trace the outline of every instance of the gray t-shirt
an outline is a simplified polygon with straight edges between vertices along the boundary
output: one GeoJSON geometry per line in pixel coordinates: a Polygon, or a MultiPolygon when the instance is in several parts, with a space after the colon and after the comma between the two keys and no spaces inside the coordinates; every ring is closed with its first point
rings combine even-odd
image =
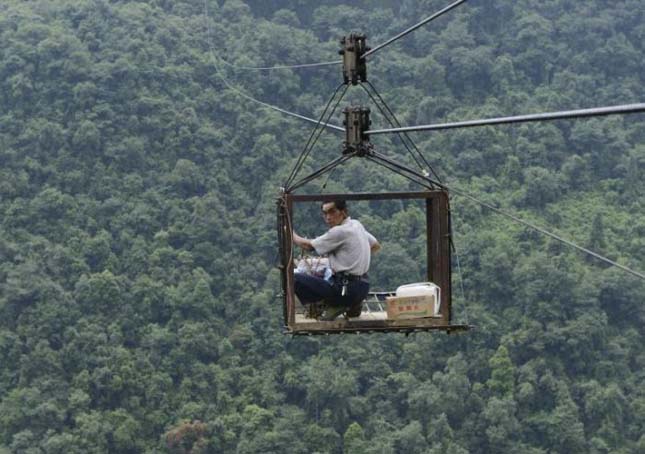
{"type": "Polygon", "coordinates": [[[374,236],[369,233],[359,221],[347,217],[342,224],[333,227],[324,234],[312,240],[312,244],[317,253],[323,255],[328,255],[332,270],[336,273],[341,272],[345,272],[356,275],[364,275],[368,270],[370,265],[371,247],[378,242],[374,236]]]}

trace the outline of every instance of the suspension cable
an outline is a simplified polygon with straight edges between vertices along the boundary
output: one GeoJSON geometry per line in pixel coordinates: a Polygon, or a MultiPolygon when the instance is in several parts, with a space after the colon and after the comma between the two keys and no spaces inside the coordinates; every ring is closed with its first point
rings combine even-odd
{"type": "MultiPolygon", "coordinates": [[[[404,132],[403,135],[399,135],[400,140],[405,143],[403,136],[407,139],[414,149],[425,165],[439,182],[441,182],[441,179],[433,168],[429,163],[408,134],[404,132]]],[[[365,81],[368,85],[373,91],[381,102],[382,104],[389,113],[394,122],[397,127],[403,127],[399,121],[396,116],[382,97],[378,91],[372,83],[368,81],[365,81]]],[[[377,105],[379,104],[375,102],[377,105]]]]}
{"type": "MultiPolygon", "coordinates": [[[[320,128],[316,135],[316,127],[310,136],[310,137],[305,147],[301,153],[296,164],[289,177],[285,185],[286,188],[292,183],[303,166],[305,161],[313,149],[319,138],[322,133],[323,128],[320,128]]],[[[328,102],[320,118],[319,122],[328,122],[344,97],[350,85],[345,85],[345,88],[329,113],[326,120],[324,120],[324,116],[329,107],[332,103],[337,93],[344,84],[340,84],[337,88],[328,102]]]]}
{"type": "Polygon", "coordinates": [[[385,42],[375,47],[368,51],[363,54],[363,59],[370,55],[392,43],[403,37],[422,26],[431,21],[437,18],[458,6],[468,0],[459,0],[448,6],[429,17],[416,24],[402,32],[385,42]]]}
{"type": "MultiPolygon", "coordinates": [[[[320,125],[325,122],[325,116],[335,97],[343,84],[339,84],[336,88],[332,95],[326,104],[322,112],[316,125],[312,131],[303,149],[298,157],[297,161],[289,175],[283,187],[288,187],[291,182],[292,182],[307,156],[310,145],[313,147],[317,141],[319,136],[318,135],[314,141],[314,137],[315,137],[320,125]],[[314,142],[312,145],[312,139],[314,142]]],[[[323,131],[321,127],[319,131],[323,131]]]]}
{"type": "MultiPolygon", "coordinates": [[[[291,184],[304,164],[305,161],[311,152],[322,134],[322,128],[320,128],[317,133],[313,131],[305,147],[302,152],[297,164],[294,168],[292,174],[289,179],[287,186],[291,184]]],[[[329,108],[340,88],[344,84],[340,84],[330,99],[321,116],[321,121],[326,122],[332,117],[338,106],[344,97],[349,87],[345,84],[345,88],[329,113],[326,120],[324,118],[325,113],[329,108]]]]}
{"type": "MultiPolygon", "coordinates": [[[[281,108],[259,100],[245,93],[231,84],[222,74],[215,62],[220,60],[218,56],[216,55],[212,41],[211,21],[208,11],[207,0],[204,0],[204,17],[206,21],[207,29],[207,42],[209,49],[209,54],[213,59],[212,63],[215,69],[215,73],[225,86],[240,96],[248,100],[281,113],[310,122],[318,124],[319,121],[281,108]]],[[[344,128],[331,124],[325,123],[321,125],[330,129],[344,132],[344,128]]]]}
{"type": "Polygon", "coordinates": [[[324,174],[335,169],[339,165],[356,155],[355,151],[354,153],[343,155],[336,158],[324,166],[315,171],[311,174],[303,178],[285,189],[287,192],[291,192],[324,174]]]}
{"type": "Polygon", "coordinates": [[[413,175],[418,178],[424,180],[424,185],[429,183],[431,188],[436,185],[441,188],[446,188],[444,184],[433,180],[427,176],[419,173],[412,169],[384,155],[377,152],[372,151],[370,154],[380,160],[384,161],[398,169],[413,175]]]}
{"type": "Polygon", "coordinates": [[[584,253],[592,256],[602,261],[618,268],[640,278],[645,280],[645,274],[633,270],[610,259],[588,249],[578,245],[568,240],[549,231],[498,208],[490,204],[480,200],[462,190],[445,186],[449,191],[462,196],[470,200],[491,210],[496,213],[528,227],[536,231],[574,248],[584,253]]]}
{"type": "Polygon", "coordinates": [[[366,157],[373,161],[378,163],[392,171],[422,186],[431,190],[435,189],[435,185],[444,188],[442,184],[435,182],[425,175],[421,174],[414,170],[402,164],[387,156],[374,151],[371,151],[366,157]]]}
{"type": "MultiPolygon", "coordinates": [[[[390,125],[394,127],[401,126],[396,124],[395,124],[383,107],[379,103],[373,94],[366,88],[364,84],[359,84],[362,89],[366,92],[372,101],[377,107],[383,116],[390,125]]],[[[422,171],[425,169],[414,153],[407,142],[404,140],[403,135],[399,133],[397,135],[412,158],[418,166],[422,171]]]]}
{"type": "Polygon", "coordinates": [[[438,124],[423,125],[389,129],[371,130],[366,131],[365,134],[371,135],[391,133],[455,129],[462,128],[515,123],[536,122],[540,121],[577,118],[612,115],[617,114],[627,114],[645,112],[645,103],[631,104],[594,108],[533,114],[515,116],[473,120],[457,122],[438,124]]]}
{"type": "Polygon", "coordinates": [[[390,164],[388,161],[382,160],[374,155],[366,155],[365,158],[376,164],[389,170],[394,173],[399,175],[414,183],[424,187],[430,190],[434,188],[423,181],[420,181],[414,178],[390,164]]]}

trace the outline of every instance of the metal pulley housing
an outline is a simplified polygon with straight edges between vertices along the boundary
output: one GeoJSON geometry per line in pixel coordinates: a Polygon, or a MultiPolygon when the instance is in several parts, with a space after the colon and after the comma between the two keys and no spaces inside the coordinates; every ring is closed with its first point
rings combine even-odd
{"type": "Polygon", "coordinates": [[[364,133],[369,130],[371,124],[369,108],[351,106],[345,108],[343,112],[345,116],[344,123],[346,133],[346,137],[343,146],[343,154],[347,154],[357,152],[358,156],[364,156],[370,149],[369,135],[364,133]]]}
{"type": "Polygon", "coordinates": [[[364,82],[367,80],[366,73],[366,62],[362,55],[371,49],[366,46],[366,35],[350,34],[349,36],[343,37],[340,43],[342,48],[338,53],[343,56],[343,76],[345,84],[349,84],[356,85],[360,82],[364,82]]]}

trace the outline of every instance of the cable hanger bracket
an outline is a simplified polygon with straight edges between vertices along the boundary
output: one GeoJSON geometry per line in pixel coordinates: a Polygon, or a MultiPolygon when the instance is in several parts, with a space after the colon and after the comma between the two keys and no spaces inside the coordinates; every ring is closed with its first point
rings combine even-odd
{"type": "Polygon", "coordinates": [[[365,107],[349,106],[343,110],[345,117],[343,123],[345,127],[346,134],[342,154],[346,155],[354,153],[360,157],[364,157],[371,151],[372,147],[369,136],[366,133],[369,129],[371,125],[370,114],[370,109],[365,107]]]}
{"type": "Polygon", "coordinates": [[[342,57],[344,83],[347,84],[357,85],[358,83],[367,81],[366,60],[363,55],[370,50],[366,43],[366,35],[356,34],[351,34],[342,38],[340,42],[342,47],[339,53],[342,57]]]}

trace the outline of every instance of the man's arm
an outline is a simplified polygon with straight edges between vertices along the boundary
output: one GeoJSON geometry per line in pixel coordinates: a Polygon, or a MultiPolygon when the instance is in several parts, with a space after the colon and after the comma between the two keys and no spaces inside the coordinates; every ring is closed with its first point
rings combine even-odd
{"type": "Polygon", "coordinates": [[[366,231],[367,236],[369,245],[370,247],[370,253],[374,253],[380,250],[381,246],[377,239],[370,233],[366,231]]]}
{"type": "Polygon", "coordinates": [[[294,230],[293,235],[293,242],[298,246],[305,250],[313,250],[314,248],[310,240],[306,238],[299,236],[294,230]]]}

